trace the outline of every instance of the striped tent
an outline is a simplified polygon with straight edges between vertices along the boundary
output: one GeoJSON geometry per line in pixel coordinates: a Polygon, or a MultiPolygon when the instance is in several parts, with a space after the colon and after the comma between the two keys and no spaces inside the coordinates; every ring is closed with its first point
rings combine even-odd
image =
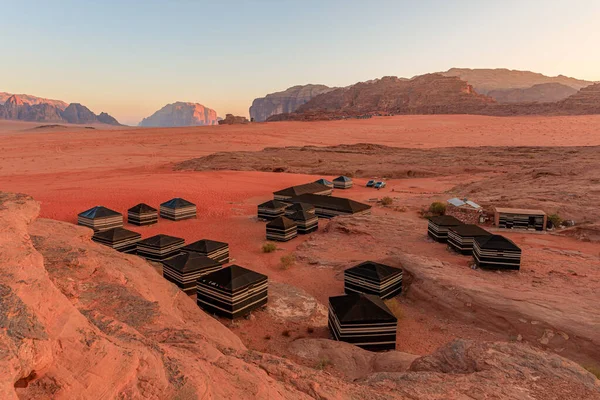
{"type": "Polygon", "coordinates": [[[347,342],[368,350],[394,350],[396,346],[397,319],[381,299],[373,295],[353,293],[329,298],[329,311],[328,326],[335,340],[347,342]]]}
{"type": "Polygon", "coordinates": [[[447,241],[449,246],[456,251],[464,255],[471,255],[473,252],[473,245],[475,238],[489,236],[493,234],[478,226],[473,224],[465,224],[449,228],[447,241]]]}
{"type": "Polygon", "coordinates": [[[288,204],[282,202],[277,200],[271,200],[264,203],[258,204],[258,215],[257,213],[259,219],[268,220],[272,220],[278,217],[285,215],[285,211],[288,204]]]}
{"type": "Polygon", "coordinates": [[[138,242],[137,247],[137,254],[140,256],[152,261],[162,261],[178,254],[185,243],[184,239],[163,234],[159,234],[138,242]]]}
{"type": "Polygon", "coordinates": [[[289,202],[294,204],[299,203],[306,203],[314,206],[316,215],[320,218],[330,218],[341,215],[350,215],[367,214],[371,212],[371,206],[369,205],[345,198],[330,196],[326,196],[309,194],[305,194],[288,200],[289,202]]]}
{"type": "Polygon", "coordinates": [[[366,261],[344,271],[344,281],[345,293],[349,294],[354,293],[361,293],[375,295],[385,299],[393,297],[401,293],[402,289],[402,283],[403,271],[401,269],[370,261],[366,261]]]}
{"type": "Polygon", "coordinates": [[[174,198],[160,205],[160,217],[171,220],[176,221],[187,219],[194,218],[196,217],[197,211],[196,205],[184,199],[180,198],[174,198]]]}
{"type": "Polygon", "coordinates": [[[446,242],[448,238],[448,230],[453,227],[463,225],[463,223],[455,217],[447,215],[443,215],[441,216],[434,216],[429,218],[428,229],[428,235],[436,241],[441,242],[446,242]]]}
{"type": "Polygon", "coordinates": [[[176,285],[184,292],[191,295],[196,293],[196,282],[200,277],[209,273],[217,271],[221,269],[221,264],[212,259],[197,253],[190,253],[184,252],[163,261],[163,277],[176,285]]]}
{"type": "Polygon", "coordinates": [[[206,256],[220,263],[221,264],[225,264],[229,262],[229,247],[228,243],[220,242],[206,239],[202,239],[185,246],[180,250],[187,252],[192,252],[197,253],[201,255],[206,256]]]}
{"type": "Polygon", "coordinates": [[[334,183],[326,179],[322,178],[314,182],[325,186],[326,186],[332,189],[334,188],[334,183]]]}
{"type": "Polygon", "coordinates": [[[293,197],[305,194],[328,195],[332,195],[333,189],[328,186],[313,182],[309,183],[290,187],[277,191],[273,193],[275,200],[285,201],[293,197]]]}
{"type": "Polygon", "coordinates": [[[128,223],[135,225],[142,226],[150,225],[154,224],[158,222],[158,210],[144,203],[140,203],[133,207],[128,210],[128,223]]]}
{"type": "Polygon", "coordinates": [[[298,234],[307,234],[316,231],[318,228],[318,217],[314,213],[310,213],[302,211],[296,211],[296,212],[288,216],[296,225],[298,234]]]}
{"type": "Polygon", "coordinates": [[[116,227],[105,231],[99,231],[94,233],[92,240],[98,243],[112,248],[118,251],[126,253],[135,253],[137,248],[137,244],[141,239],[141,234],[120,227],[116,227]]]}
{"type": "Polygon", "coordinates": [[[120,213],[102,206],[97,206],[78,214],[78,225],[90,227],[95,231],[101,231],[123,226],[123,217],[120,213]]]}
{"type": "Polygon", "coordinates": [[[264,275],[237,265],[233,265],[200,277],[197,282],[197,304],[207,312],[216,314],[233,319],[243,316],[258,308],[267,304],[268,298],[268,277],[264,275]]]}
{"type": "Polygon", "coordinates": [[[281,241],[282,242],[289,241],[297,236],[297,226],[295,222],[290,219],[286,217],[279,217],[271,221],[266,224],[266,236],[267,240],[281,241]]]}
{"type": "Polygon", "coordinates": [[[352,187],[353,183],[352,179],[346,176],[340,176],[336,178],[333,181],[334,188],[341,189],[348,189],[352,187]]]}
{"type": "Polygon", "coordinates": [[[288,216],[300,211],[312,214],[315,214],[315,208],[313,205],[305,203],[294,203],[286,208],[285,213],[286,216],[288,216]]]}
{"type": "Polygon", "coordinates": [[[492,235],[488,236],[475,238],[473,249],[473,254],[476,265],[481,268],[494,269],[519,270],[521,259],[521,249],[513,242],[504,236],[498,235],[492,235]]]}

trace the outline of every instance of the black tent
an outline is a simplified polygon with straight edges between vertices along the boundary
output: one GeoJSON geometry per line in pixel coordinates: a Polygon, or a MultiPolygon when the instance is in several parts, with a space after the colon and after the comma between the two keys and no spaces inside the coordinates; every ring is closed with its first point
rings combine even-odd
{"type": "Polygon", "coordinates": [[[471,255],[473,252],[473,243],[476,238],[489,236],[493,234],[478,226],[471,224],[465,224],[452,227],[449,228],[447,241],[449,246],[456,251],[465,255],[471,255]]]}
{"type": "Polygon", "coordinates": [[[329,298],[329,319],[328,326],[334,338],[339,341],[347,342],[368,350],[394,350],[396,345],[397,319],[385,304],[379,297],[365,294],[349,294],[329,298]]]}
{"type": "Polygon", "coordinates": [[[140,203],[133,207],[128,210],[128,223],[140,226],[150,225],[158,222],[158,210],[144,203],[140,203]]]}
{"type": "Polygon", "coordinates": [[[203,276],[198,279],[197,284],[197,304],[202,308],[208,312],[224,316],[233,319],[248,314],[253,310],[265,305],[268,300],[268,276],[250,270],[237,265],[231,266],[203,276]]]}
{"type": "Polygon", "coordinates": [[[305,203],[313,205],[315,207],[315,211],[318,217],[331,218],[340,215],[365,214],[370,213],[372,207],[369,205],[345,198],[330,196],[326,196],[310,194],[305,194],[290,199],[287,201],[294,204],[299,203],[305,203]]]}
{"type": "Polygon", "coordinates": [[[225,264],[229,262],[229,247],[227,243],[205,239],[202,239],[185,246],[181,249],[182,251],[198,253],[198,254],[206,256],[222,264],[225,264]]]}
{"type": "Polygon", "coordinates": [[[473,249],[473,255],[477,266],[481,268],[492,269],[520,270],[521,250],[514,242],[503,236],[499,235],[491,235],[489,236],[479,237],[475,238],[473,249]]]}
{"type": "Polygon", "coordinates": [[[134,253],[137,248],[137,244],[141,239],[141,234],[120,227],[116,227],[105,231],[99,231],[94,233],[92,240],[98,243],[112,248],[118,251],[126,253],[134,253]]]}
{"type": "Polygon", "coordinates": [[[280,200],[285,201],[293,197],[305,194],[329,195],[333,192],[332,188],[322,184],[314,182],[310,183],[289,187],[278,191],[273,193],[275,200],[280,200]]]}
{"type": "Polygon", "coordinates": [[[346,176],[339,176],[333,180],[333,184],[335,188],[342,189],[347,189],[352,187],[353,183],[352,179],[346,176]]]}
{"type": "Polygon", "coordinates": [[[297,226],[297,234],[307,234],[317,230],[318,228],[318,217],[314,213],[310,213],[303,211],[296,211],[296,212],[288,216],[297,226]]]}
{"type": "Polygon", "coordinates": [[[279,217],[271,221],[266,224],[266,236],[267,240],[272,240],[285,242],[291,240],[297,236],[297,226],[295,222],[290,219],[286,217],[279,217]]]}
{"type": "Polygon", "coordinates": [[[174,198],[160,205],[160,217],[167,219],[177,221],[196,217],[197,209],[195,204],[181,198],[174,198]]]}
{"type": "Polygon", "coordinates": [[[140,256],[153,261],[161,261],[179,254],[181,249],[185,243],[184,239],[163,234],[159,234],[138,242],[137,247],[137,254],[140,256]]]}
{"type": "Polygon", "coordinates": [[[315,214],[315,208],[313,205],[305,203],[295,203],[289,206],[285,209],[285,213],[287,217],[288,216],[300,211],[312,214],[315,214]]]}
{"type": "Polygon", "coordinates": [[[353,293],[362,293],[375,295],[385,299],[393,297],[401,293],[403,273],[402,269],[370,261],[366,261],[344,271],[344,281],[345,293],[349,294],[353,293]]]}
{"type": "Polygon", "coordinates": [[[221,269],[221,264],[211,258],[195,253],[190,253],[184,252],[163,261],[163,274],[164,278],[174,283],[183,291],[187,294],[194,294],[196,291],[196,285],[197,279],[204,275],[221,269]]]}
{"type": "Polygon", "coordinates": [[[288,204],[282,202],[277,200],[272,200],[265,202],[258,205],[258,215],[257,213],[259,219],[270,220],[274,219],[281,216],[285,215],[285,211],[288,204]]]}
{"type": "Polygon", "coordinates": [[[443,215],[441,216],[434,216],[429,218],[428,229],[428,235],[435,240],[439,242],[446,242],[448,237],[448,232],[449,228],[458,226],[464,224],[459,220],[453,216],[443,215]]]}
{"type": "Polygon", "coordinates": [[[102,206],[97,206],[78,214],[78,225],[86,226],[91,228],[95,231],[101,231],[123,226],[123,217],[120,213],[102,206]]]}
{"type": "Polygon", "coordinates": [[[321,178],[314,182],[325,186],[326,186],[332,189],[334,188],[334,183],[326,179],[322,178],[321,178]]]}

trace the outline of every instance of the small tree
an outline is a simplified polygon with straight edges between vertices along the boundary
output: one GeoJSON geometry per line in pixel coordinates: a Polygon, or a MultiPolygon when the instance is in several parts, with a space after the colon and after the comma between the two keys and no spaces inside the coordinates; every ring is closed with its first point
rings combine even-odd
{"type": "Polygon", "coordinates": [[[444,215],[446,211],[446,206],[444,203],[440,202],[434,202],[430,205],[429,210],[429,212],[434,215],[444,215]]]}

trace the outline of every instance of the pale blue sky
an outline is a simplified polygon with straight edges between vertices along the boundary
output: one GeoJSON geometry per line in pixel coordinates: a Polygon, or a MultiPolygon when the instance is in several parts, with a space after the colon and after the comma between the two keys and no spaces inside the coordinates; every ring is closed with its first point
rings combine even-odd
{"type": "Polygon", "coordinates": [[[387,75],[407,77],[456,67],[525,69],[550,75],[562,74],[583,79],[600,80],[600,1],[596,0],[491,0],[423,1],[351,0],[257,1],[125,0],[83,1],[79,0],[29,1],[0,0],[0,55],[0,91],[24,93],[85,104],[95,112],[106,111],[124,123],[134,124],[169,102],[179,101],[198,102],[215,109],[222,117],[226,113],[246,115],[253,99],[297,84],[314,83],[342,86],[387,75]]]}

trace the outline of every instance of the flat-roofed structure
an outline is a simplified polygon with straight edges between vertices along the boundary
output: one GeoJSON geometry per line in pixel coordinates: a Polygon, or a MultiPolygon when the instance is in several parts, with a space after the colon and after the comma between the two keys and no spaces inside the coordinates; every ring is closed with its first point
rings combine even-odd
{"type": "Polygon", "coordinates": [[[340,197],[307,194],[299,196],[287,200],[291,203],[306,203],[314,206],[316,215],[321,218],[330,218],[341,215],[368,214],[371,212],[371,206],[366,204],[349,199],[340,197]]]}
{"type": "Polygon", "coordinates": [[[163,261],[163,277],[176,285],[185,293],[191,295],[196,293],[197,280],[202,276],[222,269],[220,263],[208,257],[195,253],[183,252],[175,256],[167,259],[163,261]]]}
{"type": "Polygon", "coordinates": [[[95,231],[101,231],[123,226],[123,218],[122,214],[102,206],[97,206],[78,214],[78,225],[90,227],[95,231]]]}
{"type": "Polygon", "coordinates": [[[449,228],[447,243],[452,249],[464,255],[471,255],[473,252],[473,246],[475,238],[490,236],[493,234],[478,226],[473,224],[464,224],[449,228]]]}
{"type": "Polygon", "coordinates": [[[473,257],[477,266],[484,269],[493,269],[516,270],[520,270],[521,257],[522,251],[512,240],[500,235],[493,235],[485,237],[479,237],[475,239],[473,249],[473,257]]]}
{"type": "Polygon", "coordinates": [[[401,293],[402,289],[402,281],[403,273],[402,269],[371,261],[366,261],[344,271],[344,288],[346,294],[357,293],[361,293],[375,295],[384,299],[393,297],[401,293]]]}
{"type": "Polygon", "coordinates": [[[332,195],[333,189],[327,186],[314,182],[310,183],[289,187],[272,193],[275,200],[285,201],[297,196],[308,194],[325,195],[323,196],[332,195]]]}
{"type": "Polygon", "coordinates": [[[495,210],[495,224],[498,228],[511,229],[518,229],[542,231],[546,230],[547,220],[547,216],[545,212],[541,210],[533,209],[505,208],[497,207],[495,210]]]}
{"type": "Polygon", "coordinates": [[[448,238],[448,230],[453,227],[463,225],[463,223],[455,217],[447,215],[443,215],[441,216],[434,216],[429,218],[428,227],[428,235],[436,241],[441,242],[446,242],[448,238]]]}

